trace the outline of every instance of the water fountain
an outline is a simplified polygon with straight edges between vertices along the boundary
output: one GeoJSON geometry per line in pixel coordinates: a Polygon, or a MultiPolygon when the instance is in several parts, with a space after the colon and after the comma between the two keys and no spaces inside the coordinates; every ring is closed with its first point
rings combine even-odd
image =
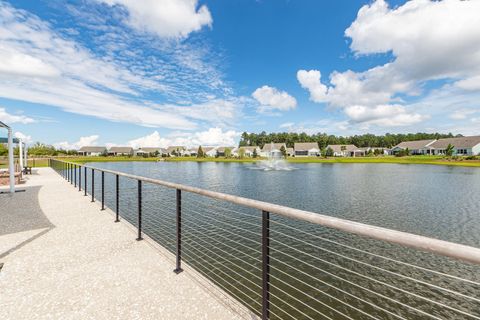
{"type": "Polygon", "coordinates": [[[274,145],[272,141],[270,151],[266,160],[256,161],[256,167],[252,167],[254,169],[266,171],[289,171],[295,169],[289,165],[287,161],[283,158],[283,154],[280,151],[274,152],[274,145]]]}

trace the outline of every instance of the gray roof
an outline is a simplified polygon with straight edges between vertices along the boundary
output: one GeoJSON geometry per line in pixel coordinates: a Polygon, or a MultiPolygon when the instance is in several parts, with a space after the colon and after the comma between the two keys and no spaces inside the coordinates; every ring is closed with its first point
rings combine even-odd
{"type": "Polygon", "coordinates": [[[348,152],[358,151],[360,149],[354,145],[350,144],[351,145],[329,145],[328,144],[327,149],[330,148],[334,151],[333,152],[339,153],[343,151],[348,152]],[[345,150],[342,150],[342,147],[345,147],[345,150]]]}
{"type": "Polygon", "coordinates": [[[242,146],[238,148],[246,151],[248,151],[253,152],[253,150],[258,149],[260,148],[257,146],[242,146]]]}
{"type": "Polygon", "coordinates": [[[172,152],[177,150],[182,151],[186,150],[187,148],[184,146],[170,146],[167,148],[167,152],[169,153],[173,153],[172,152]]]}
{"type": "Polygon", "coordinates": [[[297,151],[307,151],[313,149],[319,149],[318,143],[314,142],[301,142],[299,143],[294,143],[294,150],[297,151]]]}
{"type": "Polygon", "coordinates": [[[431,148],[440,149],[444,149],[450,144],[457,149],[468,148],[472,148],[479,144],[480,144],[480,136],[471,136],[469,137],[462,137],[450,138],[440,139],[436,141],[432,144],[430,146],[431,148]]]}
{"type": "Polygon", "coordinates": [[[110,153],[129,153],[133,152],[133,148],[131,147],[111,147],[109,150],[110,153]]]}
{"type": "Polygon", "coordinates": [[[207,152],[211,151],[212,150],[216,148],[214,147],[202,147],[202,151],[206,153],[207,152]]]}
{"type": "Polygon", "coordinates": [[[156,147],[142,147],[138,150],[136,151],[141,151],[149,153],[154,153],[158,151],[160,154],[163,151],[165,151],[164,149],[162,150],[162,148],[156,147]]]}
{"type": "Polygon", "coordinates": [[[217,151],[222,153],[225,152],[226,149],[230,149],[231,152],[234,148],[235,147],[219,147],[218,146],[217,151]]]}
{"type": "Polygon", "coordinates": [[[400,143],[393,148],[395,148],[406,149],[407,148],[411,150],[416,149],[421,149],[431,145],[435,140],[436,139],[430,139],[428,140],[406,141],[400,143]]]}
{"type": "Polygon", "coordinates": [[[106,151],[106,147],[98,146],[86,146],[82,147],[77,151],[82,152],[88,152],[101,153],[105,151],[106,151]]]}
{"type": "MultiPolygon", "coordinates": [[[[267,143],[263,146],[262,151],[266,152],[271,151],[272,147],[272,143],[267,143]]],[[[280,150],[282,146],[286,148],[286,144],[284,143],[273,143],[273,148],[279,150],[280,150]]]]}

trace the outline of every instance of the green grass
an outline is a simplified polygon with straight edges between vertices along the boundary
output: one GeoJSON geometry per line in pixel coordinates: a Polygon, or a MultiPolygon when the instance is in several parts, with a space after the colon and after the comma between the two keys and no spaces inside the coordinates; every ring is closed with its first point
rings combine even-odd
{"type": "MultiPolygon", "coordinates": [[[[287,161],[291,163],[382,163],[405,164],[418,164],[441,165],[476,167],[480,167],[480,160],[466,160],[465,158],[451,159],[439,156],[411,156],[405,157],[383,156],[377,157],[357,157],[353,158],[333,157],[326,158],[314,157],[296,157],[288,158],[287,161]]],[[[217,162],[240,163],[250,163],[264,159],[261,158],[246,158],[242,159],[228,158],[207,158],[183,157],[161,158],[153,157],[149,158],[137,157],[59,157],[55,159],[75,162],[81,164],[89,162],[110,162],[133,161],[141,161],[154,162],[158,161],[175,162],[217,162]]],[[[35,167],[44,167],[48,165],[48,159],[37,159],[35,162],[35,167]]],[[[0,160],[0,168],[8,166],[0,160]]],[[[32,166],[33,162],[30,158],[28,166],[32,166]]]]}

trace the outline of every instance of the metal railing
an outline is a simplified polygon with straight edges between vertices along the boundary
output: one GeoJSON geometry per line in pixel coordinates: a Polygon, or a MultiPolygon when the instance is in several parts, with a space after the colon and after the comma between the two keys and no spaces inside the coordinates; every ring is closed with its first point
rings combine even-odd
{"type": "Polygon", "coordinates": [[[142,240],[144,233],[177,256],[174,272],[181,273],[183,260],[262,319],[480,319],[480,249],[468,246],[360,223],[264,202],[183,185],[85,165],[51,159],[49,165],[86,196],[91,195],[91,201],[101,201],[101,209],[110,208],[115,214],[115,223],[124,218],[137,228],[137,240],[142,240]]]}

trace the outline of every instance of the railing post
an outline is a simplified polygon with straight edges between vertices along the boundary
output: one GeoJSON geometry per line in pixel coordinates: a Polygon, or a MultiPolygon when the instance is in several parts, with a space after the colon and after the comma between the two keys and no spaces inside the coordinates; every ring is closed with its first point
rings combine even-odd
{"type": "Polygon", "coordinates": [[[74,168],[74,186],[76,189],[77,183],[77,166],[75,163],[74,168]]]}
{"type": "Polygon", "coordinates": [[[73,184],[73,164],[68,165],[70,166],[70,183],[73,184]]]}
{"type": "Polygon", "coordinates": [[[84,167],[84,196],[87,196],[87,167],[84,167]]]}
{"type": "Polygon", "coordinates": [[[91,169],[91,176],[92,174],[91,181],[91,202],[94,202],[95,201],[94,196],[94,178],[95,174],[94,169],[91,169]]]}
{"type": "Polygon", "coordinates": [[[116,217],[115,222],[119,222],[120,221],[119,218],[119,176],[117,173],[116,178],[116,217]]]}
{"type": "Polygon", "coordinates": [[[262,211],[262,320],[268,320],[270,311],[270,254],[269,223],[269,212],[265,211],[262,211]]]}
{"type": "Polygon", "coordinates": [[[101,174],[101,189],[102,187],[101,192],[102,192],[101,197],[101,202],[102,200],[101,206],[101,210],[105,210],[104,199],[105,194],[104,193],[104,171],[102,171],[101,174]]]}
{"type": "Polygon", "coordinates": [[[142,181],[140,180],[138,180],[138,222],[137,220],[138,226],[138,236],[136,240],[138,241],[143,240],[141,232],[142,232],[142,181]]]}
{"type": "Polygon", "coordinates": [[[181,191],[180,189],[176,189],[176,235],[177,239],[176,248],[176,269],[173,271],[177,274],[181,273],[183,270],[181,267],[181,191]]]}
{"type": "Polygon", "coordinates": [[[81,183],[82,177],[81,170],[82,172],[82,168],[79,164],[78,172],[79,176],[78,185],[78,191],[81,191],[81,183]]]}

